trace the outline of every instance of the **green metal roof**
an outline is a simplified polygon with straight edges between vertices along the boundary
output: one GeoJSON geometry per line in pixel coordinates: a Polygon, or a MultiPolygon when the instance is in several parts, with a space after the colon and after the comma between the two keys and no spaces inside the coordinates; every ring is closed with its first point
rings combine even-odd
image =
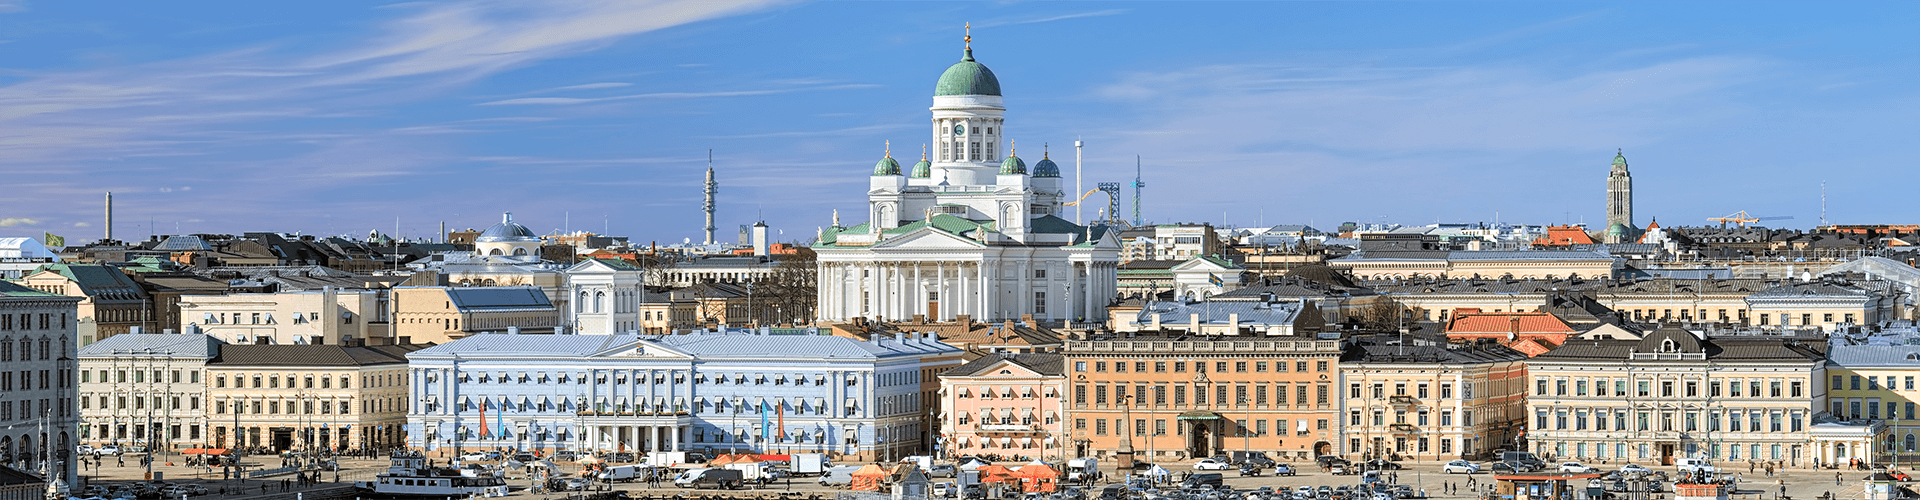
{"type": "Polygon", "coordinates": [[[873,172],[873,176],[894,176],[901,175],[901,169],[899,163],[888,155],[878,162],[875,167],[873,172]]]}
{"type": "Polygon", "coordinates": [[[910,177],[915,178],[930,178],[931,168],[931,164],[927,159],[923,159],[914,165],[911,171],[910,177]]]}
{"type": "Polygon", "coordinates": [[[1616,158],[1613,160],[1612,165],[1615,166],[1625,166],[1628,164],[1624,158],[1623,152],[1617,152],[1616,158]]]}
{"type": "Polygon", "coordinates": [[[935,96],[978,95],[1001,96],[1000,84],[994,74],[984,65],[976,62],[969,47],[965,52],[962,60],[949,67],[941,76],[936,85],[935,96]]]}
{"type": "Polygon", "coordinates": [[[1027,169],[1023,160],[1014,155],[1010,155],[1003,160],[999,174],[1002,175],[1022,175],[1027,174],[1027,169]]]}

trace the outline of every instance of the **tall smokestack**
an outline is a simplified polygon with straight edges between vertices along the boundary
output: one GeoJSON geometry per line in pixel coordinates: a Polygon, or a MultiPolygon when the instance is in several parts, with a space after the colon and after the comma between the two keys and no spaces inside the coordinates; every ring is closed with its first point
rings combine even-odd
{"type": "Polygon", "coordinates": [[[440,221],[439,226],[439,235],[438,242],[444,245],[447,241],[447,233],[444,221],[440,221]]]}
{"type": "MultiPolygon", "coordinates": [[[[1075,193],[1084,193],[1082,169],[1082,160],[1083,142],[1079,140],[1074,141],[1075,153],[1075,193]]],[[[1075,224],[1084,224],[1084,220],[1082,214],[1082,204],[1076,202],[1075,207],[1075,224]]]]}
{"type": "Polygon", "coordinates": [[[105,225],[104,234],[105,240],[113,241],[113,202],[111,192],[107,192],[105,198],[105,225]]]}
{"type": "Polygon", "coordinates": [[[705,232],[704,243],[710,245],[715,243],[715,232],[717,228],[715,224],[715,196],[717,192],[717,185],[712,164],[712,149],[709,149],[709,169],[707,170],[704,190],[705,200],[704,204],[705,224],[704,228],[705,232]]]}

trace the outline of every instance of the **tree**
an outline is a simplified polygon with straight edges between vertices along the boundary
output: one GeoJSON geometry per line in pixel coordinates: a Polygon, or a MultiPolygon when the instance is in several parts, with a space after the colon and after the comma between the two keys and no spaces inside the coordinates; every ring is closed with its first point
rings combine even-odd
{"type": "Polygon", "coordinates": [[[771,309],[770,317],[774,322],[789,323],[796,317],[808,320],[814,317],[817,300],[817,256],[811,249],[803,246],[797,246],[795,253],[779,257],[777,266],[766,278],[756,284],[755,297],[765,297],[766,303],[763,307],[771,309]]]}
{"type": "Polygon", "coordinates": [[[1361,310],[1355,319],[1362,328],[1377,331],[1397,331],[1403,327],[1411,327],[1417,322],[1423,319],[1424,312],[1420,308],[1408,307],[1391,297],[1381,297],[1366,308],[1361,310]]]}

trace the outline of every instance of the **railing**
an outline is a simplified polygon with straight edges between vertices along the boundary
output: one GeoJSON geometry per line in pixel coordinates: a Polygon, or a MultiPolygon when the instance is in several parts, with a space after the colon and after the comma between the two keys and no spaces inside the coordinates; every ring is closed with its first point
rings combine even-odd
{"type": "Polygon", "coordinates": [[[1394,395],[1389,398],[1392,404],[1399,405],[1412,405],[1420,403],[1416,398],[1408,395],[1394,395]]]}

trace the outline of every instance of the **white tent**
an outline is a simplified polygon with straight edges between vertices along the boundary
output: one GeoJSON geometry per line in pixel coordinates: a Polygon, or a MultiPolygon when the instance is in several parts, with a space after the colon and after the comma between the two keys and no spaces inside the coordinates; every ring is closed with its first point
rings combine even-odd
{"type": "Polygon", "coordinates": [[[1145,473],[1149,475],[1162,478],[1166,477],[1170,475],[1170,471],[1162,466],[1155,464],[1145,473]]]}
{"type": "Polygon", "coordinates": [[[976,459],[958,467],[963,470],[974,470],[978,469],[987,465],[989,465],[976,459]]]}

